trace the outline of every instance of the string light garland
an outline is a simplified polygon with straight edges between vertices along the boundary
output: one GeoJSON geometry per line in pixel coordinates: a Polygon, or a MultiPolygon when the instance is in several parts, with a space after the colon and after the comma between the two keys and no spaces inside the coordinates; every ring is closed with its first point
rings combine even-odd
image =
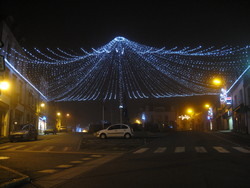
{"type": "Polygon", "coordinates": [[[43,51],[36,48],[32,50],[23,49],[24,53],[18,51],[13,49],[8,53],[2,50],[2,52],[9,60],[8,62],[28,80],[34,84],[50,101],[78,101],[101,100],[119,100],[122,105],[123,98],[127,97],[131,99],[154,98],[159,98],[200,95],[211,95],[218,94],[218,89],[214,88],[210,80],[216,76],[224,77],[225,84],[230,86],[237,78],[249,65],[248,58],[249,50],[249,46],[241,47],[235,47],[225,46],[221,48],[210,47],[206,48],[199,46],[195,48],[186,47],[181,49],[177,47],[171,49],[151,47],[134,42],[122,37],[117,37],[105,45],[97,49],[92,49],[92,52],[88,52],[81,48],[77,51],[70,50],[66,51],[59,48],[53,49],[48,48],[43,51]]]}

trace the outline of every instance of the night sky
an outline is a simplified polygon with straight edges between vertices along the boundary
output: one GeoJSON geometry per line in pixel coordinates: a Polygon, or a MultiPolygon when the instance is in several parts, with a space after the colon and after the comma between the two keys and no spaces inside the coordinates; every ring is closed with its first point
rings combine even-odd
{"type": "MultiPolygon", "coordinates": [[[[159,48],[165,47],[170,48],[175,46],[182,47],[196,47],[200,45],[205,47],[216,46],[220,47],[226,45],[241,46],[250,45],[250,7],[248,1],[233,1],[229,0],[219,1],[180,1],[176,0],[168,1],[149,1],[129,3],[125,1],[116,1],[112,3],[93,1],[89,2],[85,1],[61,1],[7,0],[2,0],[0,6],[0,14],[4,17],[12,16],[14,21],[12,27],[16,37],[22,46],[29,49],[35,47],[40,49],[49,48],[76,49],[83,48],[91,52],[91,48],[97,48],[103,46],[111,40],[118,36],[122,36],[128,39],[142,44],[159,48]]],[[[85,105],[87,110],[79,110],[84,104],[74,104],[78,109],[73,111],[78,115],[84,114],[85,124],[96,119],[101,119],[102,111],[102,105],[98,104],[98,108],[91,109],[92,104],[89,103],[85,105]],[[91,115],[86,114],[91,111],[91,115]]]]}
{"type": "Polygon", "coordinates": [[[248,1],[233,1],[229,0],[219,1],[180,1],[176,0],[168,1],[149,1],[128,3],[125,1],[116,1],[112,3],[102,3],[95,1],[61,1],[2,0],[1,11],[5,15],[12,15],[15,21],[15,30],[19,38],[23,39],[22,45],[27,48],[35,47],[42,48],[78,48],[82,47],[87,50],[91,50],[91,48],[97,48],[107,43],[117,36],[122,36],[130,40],[143,44],[156,47],[191,46],[197,46],[246,45],[250,45],[250,22],[249,5],[248,1]]]}

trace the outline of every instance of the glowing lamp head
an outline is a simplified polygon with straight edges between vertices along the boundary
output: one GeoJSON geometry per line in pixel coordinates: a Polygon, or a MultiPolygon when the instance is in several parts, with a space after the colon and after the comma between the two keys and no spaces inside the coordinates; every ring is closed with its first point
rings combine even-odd
{"type": "Polygon", "coordinates": [[[213,84],[217,86],[220,86],[222,83],[223,82],[219,79],[217,78],[213,80],[213,84]]]}
{"type": "Polygon", "coordinates": [[[0,82],[0,89],[3,90],[8,90],[9,88],[9,83],[7,81],[4,81],[0,82]]]}
{"type": "Polygon", "coordinates": [[[204,106],[205,108],[209,108],[211,106],[209,104],[205,104],[204,106]]]}
{"type": "Polygon", "coordinates": [[[193,109],[189,108],[188,110],[187,108],[187,113],[190,114],[194,113],[193,112],[193,109]]]}

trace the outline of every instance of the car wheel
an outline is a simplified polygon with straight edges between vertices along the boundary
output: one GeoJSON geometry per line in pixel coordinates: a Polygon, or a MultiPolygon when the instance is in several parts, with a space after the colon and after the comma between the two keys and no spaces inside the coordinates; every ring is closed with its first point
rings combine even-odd
{"type": "Polygon", "coordinates": [[[128,133],[127,132],[124,136],[125,139],[127,139],[131,138],[131,135],[128,133]]]}
{"type": "Polygon", "coordinates": [[[105,139],[107,138],[106,134],[102,133],[100,136],[100,138],[105,139]]]}

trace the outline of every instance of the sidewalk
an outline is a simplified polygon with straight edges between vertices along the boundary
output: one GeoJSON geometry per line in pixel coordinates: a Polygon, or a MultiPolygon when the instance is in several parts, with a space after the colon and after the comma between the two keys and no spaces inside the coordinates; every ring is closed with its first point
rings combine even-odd
{"type": "Polygon", "coordinates": [[[245,139],[250,140],[250,134],[245,134],[233,131],[229,130],[219,130],[221,131],[217,131],[222,134],[235,136],[241,138],[245,139]]]}

